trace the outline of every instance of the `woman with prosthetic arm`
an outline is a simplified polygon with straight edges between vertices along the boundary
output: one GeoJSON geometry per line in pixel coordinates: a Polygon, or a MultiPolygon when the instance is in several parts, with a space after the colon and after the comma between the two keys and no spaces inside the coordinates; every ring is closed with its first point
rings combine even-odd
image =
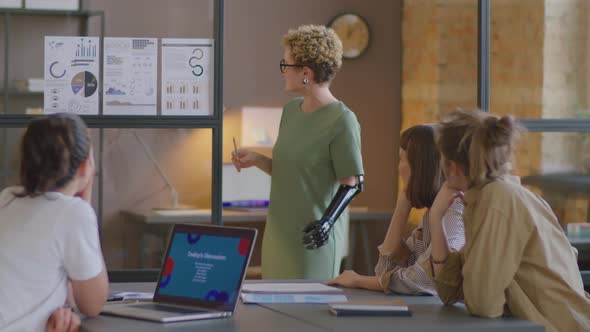
{"type": "Polygon", "coordinates": [[[346,184],[341,184],[336,194],[320,220],[314,221],[310,223],[304,228],[303,233],[304,233],[302,241],[303,245],[305,245],[307,249],[316,249],[326,244],[329,238],[330,231],[344,210],[356,195],[363,191],[364,175],[357,175],[357,184],[353,186],[346,184]]]}
{"type": "Polygon", "coordinates": [[[305,25],[289,31],[283,38],[283,58],[278,65],[285,83],[285,91],[297,95],[283,107],[278,136],[271,157],[245,149],[240,149],[232,155],[232,160],[237,169],[255,166],[271,176],[270,204],[262,244],[262,278],[281,279],[332,279],[339,273],[342,259],[346,254],[348,223],[347,205],[362,189],[364,173],[361,152],[360,126],[354,113],[331,93],[330,85],[342,63],[342,44],[335,32],[325,26],[305,25]]]}

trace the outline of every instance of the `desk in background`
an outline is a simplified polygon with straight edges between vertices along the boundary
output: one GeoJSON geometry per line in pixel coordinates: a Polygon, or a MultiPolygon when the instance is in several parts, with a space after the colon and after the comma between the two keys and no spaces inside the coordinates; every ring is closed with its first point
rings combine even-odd
{"type": "MultiPolygon", "coordinates": [[[[590,236],[568,236],[568,238],[573,247],[575,247],[578,251],[578,263],[580,270],[590,273],[590,236]]],[[[590,287],[590,283],[588,281],[584,283],[586,287],[590,287]]]]}
{"type": "Polygon", "coordinates": [[[580,252],[584,251],[590,253],[590,236],[568,236],[568,238],[571,244],[580,252]]]}
{"type": "MultiPolygon", "coordinates": [[[[556,173],[552,174],[544,174],[527,176],[522,178],[522,184],[534,186],[540,189],[544,192],[551,193],[560,193],[566,196],[571,195],[581,197],[588,199],[586,218],[586,222],[590,222],[590,176],[581,174],[571,173],[556,173]]],[[[570,243],[579,251],[578,262],[582,270],[590,269],[590,237],[586,236],[568,236],[570,243]]],[[[550,197],[544,197],[552,207],[562,222],[563,215],[558,215],[560,214],[555,202],[551,201],[550,197]]],[[[583,220],[576,220],[582,223],[583,220]]]]}
{"type": "MultiPolygon", "coordinates": [[[[586,222],[590,222],[590,176],[586,175],[571,173],[556,173],[552,174],[545,174],[526,176],[522,178],[522,184],[534,186],[540,189],[544,192],[553,193],[561,193],[566,196],[572,194],[577,195],[581,197],[588,198],[586,222]]],[[[545,198],[555,211],[556,210],[555,203],[550,201],[548,197],[545,198]]],[[[562,215],[557,216],[562,220],[562,215]]],[[[580,219],[579,222],[583,222],[580,219]]]]}
{"type": "Polygon", "coordinates": [[[590,196],[590,175],[577,174],[573,173],[554,173],[552,174],[543,174],[526,176],[522,178],[522,184],[535,186],[541,189],[555,191],[577,193],[590,196]]]}
{"type": "MultiPolygon", "coordinates": [[[[126,220],[141,223],[145,228],[146,232],[162,236],[167,233],[167,229],[163,228],[162,225],[178,223],[212,223],[210,210],[171,210],[157,211],[151,210],[149,211],[122,211],[121,213],[126,220]]],[[[372,252],[377,248],[371,248],[369,241],[367,222],[389,222],[392,216],[392,211],[373,211],[362,208],[351,207],[349,211],[350,217],[349,252],[345,267],[350,270],[353,266],[353,256],[356,245],[356,234],[359,234],[362,241],[363,250],[363,254],[365,262],[365,273],[369,273],[373,271],[373,257],[372,252]]],[[[237,224],[241,222],[266,222],[267,213],[267,209],[222,209],[222,221],[224,225],[228,225],[237,224]]],[[[139,255],[141,268],[145,266],[143,259],[143,248],[145,248],[144,242],[140,241],[139,255]]]]}
{"type": "MultiPolygon", "coordinates": [[[[233,318],[165,324],[106,316],[82,320],[82,330],[91,332],[114,331],[144,332],[159,331],[175,332],[180,331],[238,331],[242,332],[291,331],[360,331],[367,332],[394,331],[435,331],[439,332],[456,331],[475,331],[479,330],[492,331],[544,331],[544,326],[522,320],[502,318],[498,319],[484,319],[469,315],[461,303],[445,308],[437,297],[427,296],[393,296],[371,291],[352,289],[344,289],[349,300],[382,300],[401,299],[407,302],[413,312],[413,317],[336,317],[329,313],[327,304],[302,304],[246,305],[239,301],[236,312],[233,318]]],[[[134,283],[132,284],[111,284],[111,290],[120,291],[153,291],[156,283],[134,283]]]]}

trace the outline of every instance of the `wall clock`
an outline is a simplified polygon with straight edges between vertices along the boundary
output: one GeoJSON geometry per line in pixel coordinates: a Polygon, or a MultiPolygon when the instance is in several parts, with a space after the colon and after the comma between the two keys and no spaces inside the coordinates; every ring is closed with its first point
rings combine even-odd
{"type": "Polygon", "coordinates": [[[370,33],[369,26],[366,20],[358,14],[345,13],[338,15],[331,20],[328,26],[335,30],[335,31],[342,41],[343,47],[343,58],[350,59],[358,58],[360,56],[365,52],[369,45],[370,37],[370,33]]]}

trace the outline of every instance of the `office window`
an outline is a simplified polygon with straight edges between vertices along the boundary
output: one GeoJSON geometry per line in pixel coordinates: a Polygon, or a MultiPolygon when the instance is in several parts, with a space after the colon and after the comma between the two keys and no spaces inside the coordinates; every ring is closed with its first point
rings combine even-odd
{"type": "Polygon", "coordinates": [[[477,106],[477,11],[477,0],[464,0],[444,2],[423,1],[419,2],[409,1],[404,2],[403,30],[402,112],[402,130],[413,125],[438,121],[441,115],[458,108],[472,109],[477,106]]]}
{"type": "Polygon", "coordinates": [[[584,0],[564,1],[557,0],[541,1],[498,1],[491,1],[490,22],[490,112],[500,115],[512,115],[523,121],[529,131],[521,143],[516,158],[516,168],[524,183],[532,187],[547,200],[558,216],[562,224],[587,221],[590,186],[590,168],[588,155],[590,151],[590,131],[589,83],[590,77],[588,68],[590,39],[589,4],[584,0]]]}

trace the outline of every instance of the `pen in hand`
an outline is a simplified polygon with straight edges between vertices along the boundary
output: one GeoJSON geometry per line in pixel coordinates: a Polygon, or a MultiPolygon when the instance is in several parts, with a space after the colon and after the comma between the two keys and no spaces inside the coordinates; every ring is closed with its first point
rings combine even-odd
{"type": "Polygon", "coordinates": [[[237,148],[237,146],[236,142],[235,137],[232,137],[233,141],[234,151],[234,157],[236,162],[237,162],[236,166],[238,170],[239,173],[241,169],[241,167],[239,165],[240,159],[239,161],[239,156],[237,148]]]}

